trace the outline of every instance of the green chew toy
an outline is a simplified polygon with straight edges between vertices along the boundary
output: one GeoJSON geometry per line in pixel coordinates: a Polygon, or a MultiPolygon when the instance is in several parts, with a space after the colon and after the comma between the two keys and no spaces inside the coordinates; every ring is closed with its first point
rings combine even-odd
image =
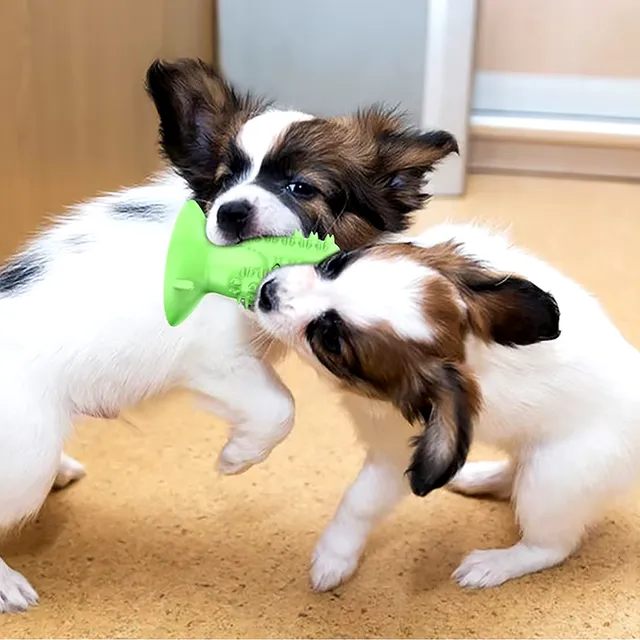
{"type": "Polygon", "coordinates": [[[184,206],[178,216],[171,237],[166,260],[164,286],[164,307],[166,319],[171,326],[177,326],[189,316],[207,293],[215,293],[235,299],[246,307],[252,305],[259,285],[268,272],[281,266],[296,264],[316,264],[339,251],[332,235],[321,241],[315,233],[306,238],[298,231],[289,237],[277,237],[253,239],[231,246],[219,246],[210,243],[206,236],[206,219],[199,205],[191,199],[184,206]]]}

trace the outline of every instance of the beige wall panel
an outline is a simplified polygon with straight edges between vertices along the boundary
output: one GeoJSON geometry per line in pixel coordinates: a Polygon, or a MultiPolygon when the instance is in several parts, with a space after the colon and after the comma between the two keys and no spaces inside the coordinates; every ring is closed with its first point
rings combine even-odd
{"type": "Polygon", "coordinates": [[[484,71],[517,72],[525,73],[585,75],[617,77],[640,77],[640,0],[479,0],[479,25],[477,59],[477,69],[484,71]]]}
{"type": "Polygon", "coordinates": [[[0,258],[4,257],[41,223],[47,213],[58,213],[64,206],[99,192],[138,182],[159,166],[156,144],[156,114],[143,89],[144,73],[151,60],[157,56],[196,55],[210,60],[214,58],[214,0],[1,0],[0,5],[0,81],[3,88],[0,123],[0,192],[2,199],[0,210],[0,258]]]}

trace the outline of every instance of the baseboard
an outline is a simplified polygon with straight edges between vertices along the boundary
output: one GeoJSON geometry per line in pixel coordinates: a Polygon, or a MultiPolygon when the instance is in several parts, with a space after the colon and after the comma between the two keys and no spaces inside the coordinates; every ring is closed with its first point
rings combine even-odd
{"type": "Polygon", "coordinates": [[[494,140],[471,139],[468,160],[468,171],[473,172],[530,173],[628,180],[640,180],[640,150],[634,149],[574,146],[528,142],[517,142],[494,140]]]}
{"type": "Polygon", "coordinates": [[[636,180],[640,179],[640,124],[600,119],[527,117],[477,112],[472,114],[470,125],[470,146],[468,160],[468,170],[477,172],[482,171],[520,172],[636,180]]]}

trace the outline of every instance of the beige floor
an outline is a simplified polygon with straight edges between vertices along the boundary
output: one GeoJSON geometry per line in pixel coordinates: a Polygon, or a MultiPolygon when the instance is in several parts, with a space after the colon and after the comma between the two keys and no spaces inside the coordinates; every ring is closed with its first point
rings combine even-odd
{"type": "MultiPolygon", "coordinates": [[[[75,487],[50,497],[39,519],[3,550],[11,564],[26,574],[40,592],[42,605],[27,615],[1,618],[0,636],[259,637],[640,637],[640,494],[614,508],[577,555],[560,568],[512,582],[492,591],[464,592],[448,579],[461,557],[474,548],[510,544],[517,536],[509,506],[439,492],[424,500],[410,498],[374,535],[363,566],[354,579],[333,594],[313,595],[307,586],[307,566],[314,541],[358,466],[362,454],[333,395],[301,364],[290,358],[281,368],[299,403],[295,433],[262,465],[239,477],[223,478],[214,473],[214,460],[224,440],[224,425],[197,411],[179,394],[128,413],[128,422],[97,422],[81,428],[72,449],[88,466],[89,476],[75,487]]],[[[424,225],[448,217],[512,225],[516,239],[567,271],[597,293],[629,339],[640,346],[640,185],[487,176],[472,178],[466,199],[433,202],[417,224],[424,225]]]]}

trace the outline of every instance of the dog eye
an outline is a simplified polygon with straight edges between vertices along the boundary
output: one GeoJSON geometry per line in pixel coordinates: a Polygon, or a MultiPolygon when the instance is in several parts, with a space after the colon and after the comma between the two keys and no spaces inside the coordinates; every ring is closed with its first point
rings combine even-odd
{"type": "Polygon", "coordinates": [[[294,196],[298,198],[304,199],[313,197],[317,193],[317,189],[312,185],[306,182],[302,181],[292,181],[286,185],[285,189],[294,196]]]}
{"type": "Polygon", "coordinates": [[[321,343],[324,349],[328,352],[336,355],[340,355],[342,351],[342,340],[340,328],[341,326],[341,320],[336,311],[331,310],[326,312],[319,318],[318,325],[318,332],[321,343]]]}
{"type": "Polygon", "coordinates": [[[402,189],[406,187],[406,178],[403,176],[398,174],[391,179],[390,186],[393,189],[402,189]]]}
{"type": "Polygon", "coordinates": [[[357,254],[357,251],[347,252],[342,252],[342,251],[333,255],[316,265],[315,268],[317,272],[323,279],[330,280],[336,279],[342,272],[355,258],[357,254]]]}
{"type": "Polygon", "coordinates": [[[336,355],[341,355],[343,342],[341,332],[342,322],[337,312],[333,310],[328,310],[310,323],[307,328],[306,333],[308,341],[312,346],[314,342],[318,342],[324,351],[336,355]]]}
{"type": "Polygon", "coordinates": [[[321,331],[321,338],[322,344],[325,350],[336,355],[340,355],[342,350],[342,345],[340,335],[338,328],[334,323],[333,325],[324,326],[321,331]]]}

